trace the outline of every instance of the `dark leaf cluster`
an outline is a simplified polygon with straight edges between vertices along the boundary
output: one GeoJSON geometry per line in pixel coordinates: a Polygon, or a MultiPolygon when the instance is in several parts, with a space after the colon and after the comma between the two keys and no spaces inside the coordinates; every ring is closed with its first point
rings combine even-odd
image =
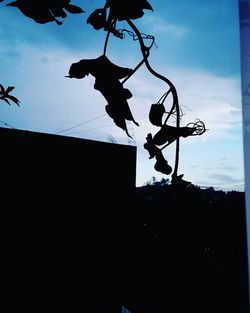
{"type": "Polygon", "coordinates": [[[50,22],[55,22],[60,26],[62,23],[62,21],[58,19],[63,19],[67,17],[66,11],[69,13],[76,14],[84,12],[81,8],[75,5],[71,4],[71,0],[43,0],[39,1],[27,0],[17,0],[7,4],[7,6],[17,7],[24,15],[34,20],[35,22],[43,24],[50,22]]]}
{"type": "Polygon", "coordinates": [[[131,19],[131,20],[141,18],[144,14],[144,9],[153,10],[153,9],[147,0],[136,0],[138,1],[130,0],[124,1],[110,0],[106,0],[106,4],[103,8],[99,8],[90,14],[86,22],[90,24],[97,30],[102,29],[111,31],[115,34],[113,24],[116,20],[121,21],[131,19]]]}
{"type": "Polygon", "coordinates": [[[95,77],[95,81],[94,88],[102,93],[107,102],[105,109],[107,113],[113,120],[116,125],[125,131],[128,136],[131,137],[127,129],[126,120],[134,122],[138,127],[139,125],[134,119],[128,104],[127,100],[131,98],[132,94],[129,89],[124,88],[122,83],[119,80],[131,74],[133,71],[132,69],[126,68],[121,67],[111,62],[105,55],[101,55],[101,56],[95,59],[83,59],[78,62],[74,63],[70,66],[69,73],[67,77],[80,79],[90,74],[95,77]]]}

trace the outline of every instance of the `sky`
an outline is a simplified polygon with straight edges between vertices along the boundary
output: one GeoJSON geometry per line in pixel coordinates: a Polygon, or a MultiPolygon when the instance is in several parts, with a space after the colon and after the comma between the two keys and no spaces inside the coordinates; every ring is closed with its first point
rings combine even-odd
{"type": "MultiPolygon", "coordinates": [[[[0,127],[9,127],[26,130],[137,146],[136,185],[142,186],[154,177],[158,180],[172,178],[154,170],[154,159],[149,159],[148,151],[143,147],[148,133],[154,134],[160,129],[151,124],[148,117],[151,105],[157,102],[166,91],[166,84],[151,74],[144,64],[124,85],[134,95],[128,102],[133,115],[140,126],[128,122],[128,129],[134,140],[131,140],[122,129],[117,127],[105,111],[106,101],[99,91],[94,89],[94,77],[90,75],[82,79],[70,79],[66,77],[71,64],[83,59],[94,59],[103,54],[106,32],[102,30],[96,30],[86,22],[89,15],[96,9],[104,6],[105,0],[72,0],[71,3],[81,7],[86,12],[79,14],[68,14],[61,26],[54,23],[39,24],[23,15],[18,9],[5,5],[11,1],[4,0],[0,5],[0,82],[4,87],[15,86],[11,94],[20,100],[20,108],[14,104],[9,105],[3,101],[0,102],[0,127]]],[[[168,78],[176,88],[182,113],[181,127],[199,120],[204,121],[207,131],[200,136],[193,136],[180,139],[180,158],[178,174],[184,174],[183,179],[190,181],[196,185],[224,190],[245,191],[244,172],[242,126],[241,79],[240,70],[240,45],[238,0],[177,0],[148,0],[154,10],[144,10],[143,18],[132,20],[141,33],[154,36],[155,42],[150,51],[149,63],[156,72],[168,78]]],[[[106,55],[114,63],[122,67],[134,68],[142,59],[139,43],[127,34],[123,40],[113,36],[109,38],[106,55]]],[[[162,151],[171,166],[174,167],[175,153],[174,143],[162,151]]],[[[131,30],[128,24],[122,20],[118,27],[131,30]]],[[[166,110],[170,109],[170,103],[165,102],[166,110]]]]}

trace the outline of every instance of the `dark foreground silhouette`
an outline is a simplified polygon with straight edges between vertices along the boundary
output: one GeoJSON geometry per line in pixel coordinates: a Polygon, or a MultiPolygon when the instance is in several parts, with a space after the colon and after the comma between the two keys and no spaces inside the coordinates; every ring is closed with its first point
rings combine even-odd
{"type": "Polygon", "coordinates": [[[123,305],[133,313],[165,313],[169,312],[216,313],[248,313],[247,256],[244,193],[216,191],[212,188],[204,189],[188,184],[178,182],[168,184],[168,180],[135,188],[136,162],[136,147],[94,141],[55,135],[0,128],[0,139],[2,151],[1,160],[4,169],[1,190],[0,231],[1,265],[0,269],[1,285],[1,307],[3,312],[20,310],[25,312],[56,311],[97,313],[101,312],[120,313],[123,305]]]}
{"type": "MultiPolygon", "coordinates": [[[[11,297],[10,306],[17,303],[19,308],[26,308],[26,312],[33,312],[39,309],[50,310],[63,310],[67,312],[98,312],[121,313],[122,305],[134,313],[199,312],[206,313],[248,313],[248,300],[247,267],[244,193],[216,191],[212,188],[204,189],[190,185],[181,187],[160,183],[136,188],[129,198],[123,198],[117,187],[116,192],[104,196],[102,189],[108,190],[111,184],[105,186],[105,178],[97,177],[94,185],[83,184],[83,191],[79,186],[75,191],[64,187],[59,182],[59,190],[47,195],[48,189],[44,184],[45,193],[39,198],[40,192],[31,189],[36,197],[26,200],[28,206],[34,205],[33,210],[24,210],[19,207],[18,219],[12,224],[5,223],[0,228],[2,241],[6,243],[5,250],[8,256],[2,269],[3,284],[9,287],[4,289],[11,297]]],[[[25,186],[19,187],[23,190],[18,199],[24,196],[25,186]]],[[[114,185],[119,186],[119,181],[114,181],[114,185]]]]}

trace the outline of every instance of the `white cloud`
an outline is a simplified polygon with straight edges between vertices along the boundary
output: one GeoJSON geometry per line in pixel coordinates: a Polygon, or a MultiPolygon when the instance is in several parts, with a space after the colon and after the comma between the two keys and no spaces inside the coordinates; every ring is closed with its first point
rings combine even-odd
{"type": "Polygon", "coordinates": [[[170,22],[166,21],[158,16],[159,17],[148,16],[144,16],[144,18],[142,22],[143,26],[148,28],[149,29],[151,34],[158,34],[156,35],[162,34],[175,37],[180,38],[186,35],[191,31],[188,27],[178,24],[174,24],[170,22]]]}

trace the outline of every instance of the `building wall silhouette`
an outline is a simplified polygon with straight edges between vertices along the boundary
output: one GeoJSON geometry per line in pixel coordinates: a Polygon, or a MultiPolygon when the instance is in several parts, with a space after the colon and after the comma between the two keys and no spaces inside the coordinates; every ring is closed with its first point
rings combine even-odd
{"type": "Polygon", "coordinates": [[[2,176],[2,201],[1,218],[4,259],[4,265],[1,272],[6,285],[11,284],[10,289],[6,289],[6,293],[12,296],[11,304],[18,303],[18,307],[33,312],[39,309],[65,310],[69,312],[75,312],[87,308],[88,312],[97,312],[107,309],[109,313],[121,311],[121,305],[115,294],[114,278],[118,270],[121,254],[120,244],[125,223],[124,215],[130,203],[135,189],[136,147],[35,132],[1,128],[0,133],[2,168],[5,172],[2,176]]]}

